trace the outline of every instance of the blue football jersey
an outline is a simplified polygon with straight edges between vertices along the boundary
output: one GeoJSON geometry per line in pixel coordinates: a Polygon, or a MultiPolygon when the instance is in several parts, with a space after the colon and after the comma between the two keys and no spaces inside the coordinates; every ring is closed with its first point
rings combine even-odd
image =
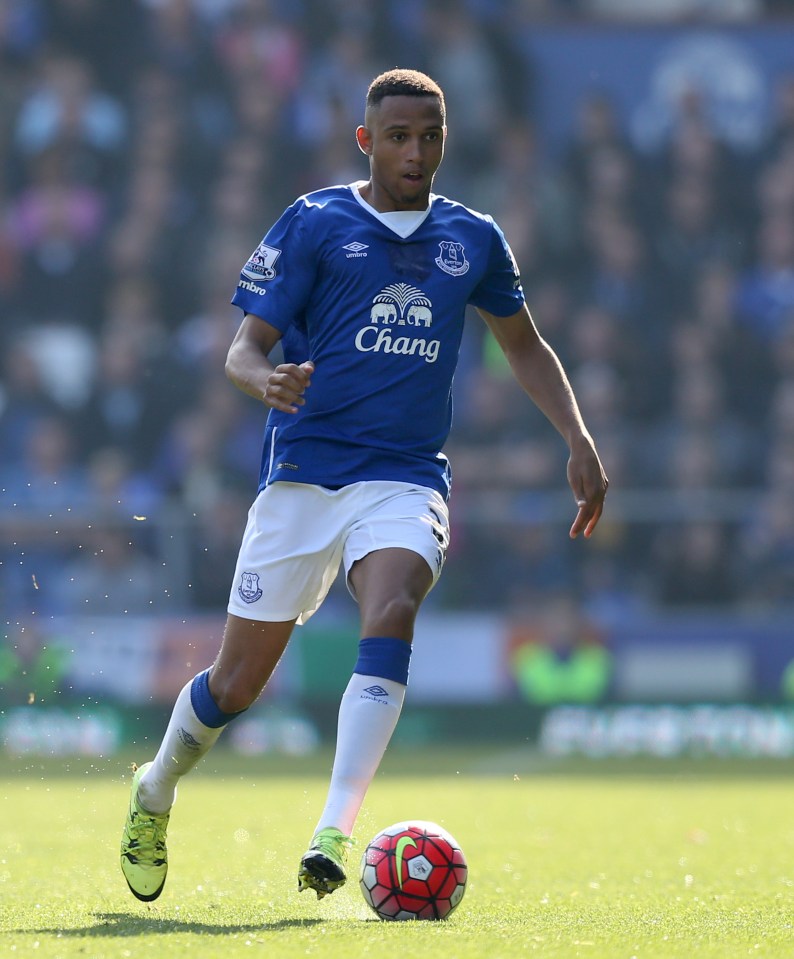
{"type": "Polygon", "coordinates": [[[304,482],[335,488],[363,480],[396,480],[431,487],[448,496],[451,472],[442,450],[452,423],[452,386],[468,303],[501,317],[515,314],[525,301],[515,260],[499,227],[492,219],[438,195],[432,195],[428,212],[418,227],[404,238],[384,222],[351,185],[328,188],[302,196],[286,210],[244,265],[232,303],[279,329],[286,363],[314,362],[315,371],[303,405],[295,415],[271,409],[267,420],[259,488],[276,481],[304,482]]]}

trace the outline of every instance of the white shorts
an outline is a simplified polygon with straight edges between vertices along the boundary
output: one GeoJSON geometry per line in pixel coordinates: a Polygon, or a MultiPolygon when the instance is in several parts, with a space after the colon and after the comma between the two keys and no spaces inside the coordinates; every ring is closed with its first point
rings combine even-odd
{"type": "Polygon", "coordinates": [[[297,618],[298,625],[306,622],[321,605],[344,562],[346,576],[354,562],[375,550],[397,547],[413,550],[427,560],[435,583],[441,571],[449,541],[449,512],[443,497],[433,489],[400,482],[366,481],[332,490],[316,485],[276,482],[260,492],[251,507],[238,558],[227,611],[239,617],[270,622],[283,622],[297,618]]]}

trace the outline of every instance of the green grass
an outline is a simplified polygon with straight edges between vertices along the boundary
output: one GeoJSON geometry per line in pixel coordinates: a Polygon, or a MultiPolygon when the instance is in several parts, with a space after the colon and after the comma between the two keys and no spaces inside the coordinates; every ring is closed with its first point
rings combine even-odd
{"type": "Polygon", "coordinates": [[[394,821],[413,817],[438,821],[457,837],[469,858],[470,882],[462,905],[449,921],[441,923],[380,923],[368,912],[355,881],[322,902],[295,892],[295,870],[324,798],[327,759],[297,762],[234,759],[218,750],[182,785],[169,836],[171,872],[162,898],[149,907],[130,896],[118,867],[117,850],[129,787],[122,760],[60,764],[2,760],[0,789],[0,956],[190,959],[250,957],[381,957],[503,959],[521,956],[607,959],[732,959],[740,956],[791,957],[794,952],[794,793],[789,776],[753,765],[626,766],[537,768],[527,753],[485,757],[462,753],[419,757],[391,754],[371,790],[356,832],[360,842],[394,821]],[[408,775],[420,762],[423,775],[408,775]]]}

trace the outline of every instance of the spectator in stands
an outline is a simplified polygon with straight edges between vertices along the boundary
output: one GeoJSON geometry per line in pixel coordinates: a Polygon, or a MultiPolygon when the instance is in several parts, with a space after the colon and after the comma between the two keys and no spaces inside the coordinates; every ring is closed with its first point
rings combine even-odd
{"type": "Polygon", "coordinates": [[[41,58],[41,71],[33,90],[22,102],[14,124],[13,159],[23,168],[19,179],[24,182],[24,166],[42,153],[58,148],[70,178],[79,183],[107,187],[117,173],[127,138],[127,118],[122,103],[97,86],[88,61],[64,54],[41,58]]]}
{"type": "Polygon", "coordinates": [[[40,152],[27,165],[28,184],[9,203],[8,222],[8,238],[15,247],[18,258],[17,295],[12,299],[13,315],[35,315],[38,321],[66,320],[79,322],[89,328],[97,328],[104,283],[101,243],[106,214],[105,196],[96,186],[70,177],[66,169],[67,159],[63,147],[56,145],[40,152]]]}
{"type": "Polygon", "coordinates": [[[563,703],[593,704],[603,699],[609,687],[613,666],[612,657],[598,628],[583,612],[577,595],[570,591],[552,590],[533,608],[525,611],[521,621],[512,627],[508,650],[511,672],[518,689],[525,700],[535,706],[551,706],[563,703]]]}
{"type": "Polygon", "coordinates": [[[85,469],[75,455],[76,441],[65,416],[58,414],[35,419],[26,433],[21,458],[0,464],[0,489],[3,523],[0,527],[0,594],[4,596],[8,616],[33,615],[50,611],[50,582],[59,574],[71,545],[71,535],[78,520],[91,506],[85,469]]]}
{"type": "Polygon", "coordinates": [[[210,508],[226,488],[252,488],[255,484],[259,463],[255,450],[260,447],[264,424],[263,412],[254,405],[246,403],[230,388],[227,380],[217,374],[202,385],[193,405],[179,414],[164,435],[155,466],[155,476],[169,494],[174,495],[189,509],[197,511],[210,508]]]}
{"type": "Polygon", "coordinates": [[[654,231],[655,237],[654,253],[661,273],[660,288],[664,291],[667,310],[674,314],[685,310],[692,301],[695,284],[705,264],[716,261],[736,264],[740,263],[740,246],[738,234],[720,221],[720,209],[717,205],[713,182],[684,173],[672,180],[667,188],[662,227],[654,231]]]}
{"type": "Polygon", "coordinates": [[[199,609],[225,613],[228,600],[228,580],[234,573],[239,546],[239,530],[244,527],[250,501],[250,489],[242,490],[223,486],[212,499],[211,504],[199,510],[191,537],[190,593],[194,604],[199,609]]]}
{"type": "Polygon", "coordinates": [[[618,109],[612,97],[602,89],[584,93],[580,100],[576,114],[574,132],[563,151],[562,165],[580,196],[586,194],[591,160],[594,155],[605,149],[631,154],[633,150],[624,131],[618,109]]]}
{"type": "Polygon", "coordinates": [[[13,706],[29,706],[35,703],[53,703],[54,697],[59,697],[68,692],[67,680],[68,668],[71,652],[64,643],[47,637],[45,631],[35,625],[25,627],[15,624],[9,628],[0,651],[0,692],[4,703],[13,706]]]}
{"type": "Polygon", "coordinates": [[[646,432],[643,457],[647,477],[664,476],[665,466],[673,460],[680,442],[684,437],[701,435],[709,437],[709,446],[717,459],[718,485],[732,487],[754,486],[760,481],[759,468],[763,452],[763,438],[756,429],[751,429],[733,414],[728,403],[728,390],[721,370],[711,363],[685,365],[673,371],[671,410],[646,432]]]}
{"type": "Polygon", "coordinates": [[[631,152],[621,146],[610,144],[594,147],[583,157],[582,178],[577,196],[584,228],[592,230],[603,221],[628,223],[642,229],[647,223],[647,193],[640,188],[640,177],[637,161],[631,152]]]}
{"type": "MultiPolygon", "coordinates": [[[[675,366],[688,362],[680,354],[687,338],[691,349],[696,339],[701,341],[697,362],[714,362],[722,371],[726,381],[730,384],[729,403],[732,413],[754,428],[765,419],[768,408],[768,384],[774,375],[773,364],[778,351],[772,356],[766,345],[750,332],[739,320],[736,306],[737,270],[734,265],[721,260],[704,262],[695,280],[691,309],[692,324],[685,321],[672,325],[667,348],[671,364],[675,366]]],[[[661,387],[656,391],[661,399],[665,395],[661,387]]]]}
{"type": "Polygon", "coordinates": [[[442,586],[441,599],[449,609],[474,609],[525,610],[530,608],[548,592],[576,588],[575,560],[567,544],[561,540],[555,527],[547,523],[531,521],[537,516],[537,506],[530,497],[527,509],[521,509],[519,502],[502,502],[501,523],[493,516],[489,522],[473,524],[466,532],[466,549],[477,556],[477,566],[463,562],[450,565],[450,576],[442,586]]]}
{"type": "Polygon", "coordinates": [[[139,56],[142,49],[146,18],[145,5],[135,0],[114,0],[111,5],[104,0],[51,0],[43,5],[42,18],[48,34],[55,46],[65,54],[84,64],[90,64],[95,72],[99,86],[116,98],[123,99],[127,94],[130,82],[140,64],[139,56]]]}
{"type": "MultiPolygon", "coordinates": [[[[362,2],[281,4],[251,0],[118,0],[50,0],[4,6],[0,22],[0,248],[0,469],[4,504],[18,495],[20,504],[98,502],[155,503],[162,483],[178,508],[198,511],[209,556],[225,547],[212,510],[231,518],[236,486],[255,481],[245,444],[262,426],[216,387],[235,317],[227,283],[259,239],[252,232],[306,188],[357,178],[359,157],[347,132],[376,59],[426,61],[445,86],[462,149],[441,172],[469,204],[496,214],[517,254],[532,308],[599,422],[599,446],[617,486],[663,487],[683,499],[711,487],[763,500],[736,540],[747,603],[784,602],[791,596],[789,541],[791,381],[794,371],[794,78],[781,74],[764,145],[738,160],[721,141],[711,103],[695,88],[684,92],[649,156],[638,154],[626,134],[628,115],[618,94],[590,87],[582,93],[572,135],[553,157],[542,115],[535,112],[531,34],[538,19],[600,15],[613,0],[536,0],[519,3],[362,2]],[[57,459],[59,419],[69,414],[62,471],[43,468],[57,459]],[[273,158],[287,152],[291,168],[272,177],[273,158]]],[[[518,422],[489,340],[469,329],[456,382],[453,496],[477,496],[471,514],[484,507],[484,482],[495,488],[502,528],[461,527],[454,549],[488,552],[494,581],[475,581],[460,555],[460,581],[434,601],[507,602],[508,580],[533,567],[515,487],[543,491],[561,452],[527,421],[518,422]]],[[[646,526],[621,527],[613,517],[612,536],[600,538],[598,557],[579,570],[569,556],[551,556],[548,581],[576,582],[588,602],[607,611],[662,599],[652,591],[657,553],[648,558],[646,526]]],[[[30,558],[7,552],[6,524],[0,586],[14,608],[43,609],[46,590],[34,588],[30,558]]],[[[677,534],[659,540],[665,557],[689,547],[702,558],[734,543],[735,522],[699,532],[688,547],[677,534]]],[[[41,521],[31,545],[41,583],[61,561],[53,532],[41,521]]],[[[732,0],[709,10],[732,16],[759,6],[756,0],[732,0]]],[[[663,15],[703,8],[700,0],[676,0],[663,15]]]]}
{"type": "Polygon", "coordinates": [[[590,210],[590,219],[587,225],[587,259],[583,266],[578,290],[580,302],[593,304],[609,312],[626,328],[638,331],[640,345],[644,353],[656,354],[664,343],[665,329],[660,319],[658,290],[648,260],[646,239],[634,224],[614,216],[609,209],[594,205],[590,210]]]}
{"type": "Polygon", "coordinates": [[[100,345],[96,376],[87,400],[77,412],[82,455],[86,457],[106,446],[121,446],[128,450],[135,468],[146,470],[150,468],[167,426],[189,400],[188,384],[182,382],[179,367],[171,368],[167,376],[157,351],[150,355],[145,351],[153,345],[152,339],[144,340],[134,325],[120,326],[117,321],[110,321],[104,330],[100,345]]]}
{"type": "Polygon", "coordinates": [[[780,144],[772,158],[762,166],[756,178],[756,192],[758,203],[758,215],[762,218],[773,215],[777,212],[787,211],[790,216],[794,211],[794,133],[780,144]]]}
{"type": "Polygon", "coordinates": [[[98,516],[92,525],[90,534],[82,544],[74,559],[68,562],[48,586],[53,610],[74,615],[124,616],[162,613],[169,605],[170,588],[167,569],[136,547],[129,528],[118,525],[117,519],[98,516]]]}
{"type": "Polygon", "coordinates": [[[774,161],[784,153],[788,153],[794,142],[794,73],[788,73],[780,77],[775,87],[773,105],[774,112],[769,127],[761,155],[761,159],[774,161]]]}
{"type": "Polygon", "coordinates": [[[794,311],[791,312],[785,323],[776,344],[773,354],[769,359],[769,376],[763,381],[764,385],[768,390],[768,385],[773,376],[781,380],[794,378],[794,311]]]}
{"type": "Polygon", "coordinates": [[[492,147],[509,123],[502,106],[509,104],[519,121],[529,114],[528,105],[521,95],[527,96],[530,90],[526,58],[515,58],[510,37],[497,33],[502,43],[494,43],[494,34],[485,23],[480,23],[467,6],[450,0],[441,0],[426,7],[423,54],[434,77],[445,91],[447,108],[461,148],[448,154],[443,171],[444,192],[452,194],[466,193],[464,184],[472,175],[479,176],[493,168],[495,159],[492,147]]]}
{"type": "Polygon", "coordinates": [[[2,350],[0,389],[0,470],[11,470],[19,466],[24,457],[29,438],[39,421],[66,413],[49,390],[45,381],[42,368],[36,360],[35,345],[29,335],[18,334],[7,339],[2,350]]]}
{"type": "Polygon", "coordinates": [[[528,487],[542,487],[548,485],[555,470],[561,469],[564,450],[559,449],[553,436],[543,435],[533,436],[532,425],[537,423],[532,415],[521,407],[513,379],[481,367],[474,370],[468,378],[466,392],[467,414],[458,425],[456,436],[449,444],[449,456],[455,460],[455,488],[460,490],[481,489],[485,487],[517,490],[528,487]],[[483,470],[483,462],[488,464],[487,470],[483,470]]]}
{"type": "Polygon", "coordinates": [[[737,574],[741,588],[740,596],[743,606],[752,610],[790,609],[794,595],[794,500],[791,482],[767,487],[759,505],[741,528],[738,540],[737,574]]]}
{"type": "Polygon", "coordinates": [[[522,281],[526,289],[546,283],[557,273],[568,266],[576,248],[578,227],[573,195],[564,177],[544,164],[536,131],[529,119],[518,118],[510,121],[495,142],[493,163],[468,171],[464,191],[464,201],[475,208],[489,210],[501,225],[510,243],[522,273],[522,281]]]}
{"type": "Polygon", "coordinates": [[[755,261],[741,276],[737,293],[737,306],[741,320],[752,333],[763,342],[772,345],[783,330],[790,314],[794,309],[794,212],[782,210],[769,213],[761,222],[757,237],[757,253],[755,261]]]}
{"type": "MultiPolygon", "coordinates": [[[[255,80],[255,87],[273,90],[280,101],[285,101],[299,91],[306,82],[305,33],[279,4],[260,0],[244,0],[235,4],[214,32],[213,45],[219,64],[225,75],[232,78],[232,83],[255,80]]],[[[326,40],[335,32],[332,27],[322,38],[326,40]]]]}
{"type": "Polygon", "coordinates": [[[190,0],[170,0],[149,4],[146,18],[144,48],[145,59],[158,65],[175,79],[183,105],[190,114],[205,107],[224,90],[224,76],[213,45],[213,35],[208,22],[201,16],[197,5],[190,0]]]}
{"type": "Polygon", "coordinates": [[[572,369],[576,370],[583,366],[596,365],[609,368],[632,397],[631,416],[627,409],[621,417],[621,423],[614,422],[613,426],[628,426],[630,420],[642,418],[650,406],[648,375],[646,360],[639,344],[639,337],[633,328],[618,321],[614,314],[600,306],[586,302],[575,309],[567,324],[568,330],[567,346],[564,352],[572,369]]]}
{"type": "Polygon", "coordinates": [[[187,245],[195,209],[179,184],[176,167],[172,163],[156,161],[139,166],[130,180],[124,202],[124,212],[114,225],[109,237],[107,253],[107,272],[112,281],[123,279],[149,280],[156,284],[157,296],[165,321],[174,325],[195,307],[197,297],[190,285],[174,283],[174,274],[180,269],[187,245]]]}
{"type": "Polygon", "coordinates": [[[0,464],[0,485],[8,498],[22,511],[33,513],[44,511],[49,514],[77,511],[88,504],[85,468],[78,457],[76,437],[65,415],[57,414],[35,419],[23,439],[23,451],[20,460],[0,464]]]}
{"type": "MultiPolygon", "coordinates": [[[[162,493],[150,474],[134,470],[129,452],[121,446],[108,446],[96,450],[88,460],[87,468],[91,511],[103,516],[143,523],[154,518],[163,501],[162,493]]],[[[150,521],[147,529],[153,525],[150,521]]]]}
{"type": "Polygon", "coordinates": [[[639,479],[633,466],[634,454],[631,429],[626,418],[627,400],[627,384],[612,365],[593,360],[582,364],[571,371],[571,380],[580,402],[583,412],[593,423],[594,433],[604,439],[611,467],[615,469],[619,485],[628,486],[639,479]]]}
{"type": "Polygon", "coordinates": [[[729,606],[736,603],[738,594],[732,543],[726,526],[718,521],[704,520],[667,525],[653,540],[651,554],[654,565],[654,583],[657,602],[666,607],[729,606]]]}
{"type": "Polygon", "coordinates": [[[344,31],[332,30],[330,37],[316,52],[313,62],[308,63],[304,81],[296,95],[296,130],[298,143],[311,153],[311,168],[303,172],[312,181],[303,188],[314,189],[322,176],[334,175],[333,166],[341,179],[337,182],[351,182],[360,176],[357,147],[347,132],[356,127],[358,115],[374,68],[366,35],[360,28],[344,31]],[[326,148],[331,158],[325,155],[326,148]]]}

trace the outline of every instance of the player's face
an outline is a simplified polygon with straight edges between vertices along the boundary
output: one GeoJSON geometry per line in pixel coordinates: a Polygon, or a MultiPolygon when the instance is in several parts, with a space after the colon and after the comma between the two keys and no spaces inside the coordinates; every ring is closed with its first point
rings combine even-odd
{"type": "Polygon", "coordinates": [[[438,98],[433,96],[390,96],[383,99],[378,106],[367,110],[365,126],[359,127],[356,134],[359,146],[370,159],[370,182],[362,191],[362,196],[380,212],[426,209],[434,176],[443,156],[446,131],[438,98]]]}

